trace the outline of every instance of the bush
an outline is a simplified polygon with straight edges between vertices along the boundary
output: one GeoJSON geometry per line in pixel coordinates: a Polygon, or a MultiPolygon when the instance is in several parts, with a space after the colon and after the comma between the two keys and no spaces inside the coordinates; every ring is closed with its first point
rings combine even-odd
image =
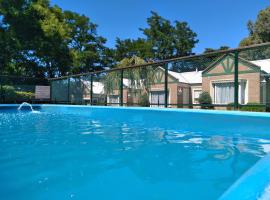
{"type": "Polygon", "coordinates": [[[234,110],[234,103],[229,103],[227,107],[227,110],[234,110]]]}
{"type": "Polygon", "coordinates": [[[240,109],[241,111],[245,111],[258,112],[265,112],[266,110],[266,109],[265,105],[259,104],[260,103],[255,103],[249,102],[251,103],[247,103],[247,105],[242,105],[240,109]]]}
{"type": "Polygon", "coordinates": [[[20,91],[16,91],[14,87],[9,85],[4,85],[2,88],[2,93],[4,102],[7,103],[13,103],[25,101],[28,101],[34,98],[34,93],[30,92],[20,91]]]}
{"type": "Polygon", "coordinates": [[[4,102],[10,103],[14,103],[16,100],[16,95],[15,88],[13,86],[5,85],[3,86],[2,87],[2,91],[4,102]]]}
{"type": "Polygon", "coordinates": [[[204,104],[206,105],[202,105],[201,108],[204,109],[213,109],[213,106],[211,105],[212,103],[212,99],[209,93],[207,92],[202,92],[199,97],[198,100],[200,104],[204,104]]]}
{"type": "Polygon", "coordinates": [[[147,93],[143,93],[145,94],[140,95],[138,102],[139,106],[145,107],[149,107],[150,106],[149,97],[147,93]]]}
{"type": "Polygon", "coordinates": [[[34,98],[34,93],[30,92],[18,91],[16,91],[16,100],[19,101],[28,101],[34,98]]]}

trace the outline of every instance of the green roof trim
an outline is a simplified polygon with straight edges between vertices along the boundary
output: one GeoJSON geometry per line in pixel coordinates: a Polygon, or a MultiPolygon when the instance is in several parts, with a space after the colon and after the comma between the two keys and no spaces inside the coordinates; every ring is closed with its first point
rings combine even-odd
{"type": "MultiPolygon", "coordinates": [[[[202,74],[202,77],[216,76],[227,75],[231,75],[235,73],[233,72],[231,73],[220,73],[206,74],[202,74]]],[[[259,73],[252,70],[246,70],[244,71],[239,71],[239,74],[254,73],[259,73]]]]}
{"type": "MultiPolygon", "coordinates": [[[[229,75],[234,74],[234,56],[233,54],[226,54],[217,59],[217,60],[208,66],[202,73],[202,75],[203,77],[212,76],[229,75]],[[210,71],[216,67],[220,63],[224,70],[224,72],[222,73],[209,73],[210,71]],[[230,63],[230,60],[233,60],[233,62],[230,63]]],[[[249,70],[239,71],[239,74],[250,73],[259,73],[261,72],[261,68],[258,66],[240,57],[239,58],[239,65],[243,65],[246,66],[251,69],[249,70]]]]}

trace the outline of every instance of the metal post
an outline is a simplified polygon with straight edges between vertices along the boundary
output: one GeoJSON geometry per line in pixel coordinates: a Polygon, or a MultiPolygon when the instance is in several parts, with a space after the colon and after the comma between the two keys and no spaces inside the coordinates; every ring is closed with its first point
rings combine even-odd
{"type": "Polygon", "coordinates": [[[121,69],[121,74],[120,89],[120,106],[123,106],[123,79],[124,71],[125,70],[121,69]]]}
{"type": "Polygon", "coordinates": [[[68,105],[70,102],[70,78],[68,78],[68,105]]]}
{"type": "Polygon", "coordinates": [[[93,76],[91,73],[90,80],[90,104],[93,105],[93,76]]]}
{"type": "Polygon", "coordinates": [[[86,105],[86,102],[85,104],[83,96],[84,94],[85,88],[84,84],[82,80],[82,77],[79,77],[80,83],[80,88],[82,91],[80,98],[81,96],[81,105],[86,105]]]}
{"type": "Polygon", "coordinates": [[[52,97],[52,87],[53,89],[52,85],[52,81],[49,82],[50,86],[50,103],[52,103],[53,102],[52,97]]]}
{"type": "Polygon", "coordinates": [[[165,66],[165,80],[164,84],[165,96],[165,108],[169,107],[168,106],[168,64],[165,64],[164,68],[165,66]]]}
{"type": "Polygon", "coordinates": [[[2,76],[0,76],[0,103],[3,103],[3,91],[2,80],[2,76]]]}
{"type": "Polygon", "coordinates": [[[270,88],[270,81],[269,77],[264,78],[266,79],[266,95],[265,93],[266,97],[266,103],[265,101],[266,107],[266,112],[270,112],[270,92],[269,94],[270,88]]]}
{"type": "Polygon", "coordinates": [[[239,67],[238,64],[239,55],[237,50],[234,54],[234,66],[235,64],[234,69],[234,108],[236,111],[239,107],[239,94],[238,87],[239,89],[238,77],[239,73],[238,68],[239,67]]]}

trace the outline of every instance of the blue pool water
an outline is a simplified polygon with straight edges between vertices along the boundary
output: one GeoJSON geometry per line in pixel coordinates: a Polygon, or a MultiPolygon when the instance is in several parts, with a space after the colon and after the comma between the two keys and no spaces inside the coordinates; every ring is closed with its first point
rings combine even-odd
{"type": "Polygon", "coordinates": [[[240,176],[260,159],[270,152],[270,117],[229,114],[209,112],[181,111],[108,108],[98,107],[41,106],[40,113],[34,113],[27,111],[18,111],[13,108],[0,109],[0,189],[1,199],[24,199],[28,200],[35,199],[53,200],[66,199],[91,199],[141,200],[218,199],[240,176]]]}

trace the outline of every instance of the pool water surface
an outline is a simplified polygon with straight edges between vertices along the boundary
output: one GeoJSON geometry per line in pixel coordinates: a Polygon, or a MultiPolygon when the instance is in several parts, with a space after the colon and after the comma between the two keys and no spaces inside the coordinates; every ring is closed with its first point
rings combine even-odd
{"type": "Polygon", "coordinates": [[[33,113],[29,111],[18,111],[14,109],[0,109],[0,189],[1,199],[53,199],[114,199],[121,200],[132,199],[150,200],[203,199],[217,199],[247,170],[270,151],[270,117],[257,117],[189,112],[169,112],[129,109],[107,108],[94,108],[66,107],[62,108],[46,106],[37,113],[33,113]]]}

